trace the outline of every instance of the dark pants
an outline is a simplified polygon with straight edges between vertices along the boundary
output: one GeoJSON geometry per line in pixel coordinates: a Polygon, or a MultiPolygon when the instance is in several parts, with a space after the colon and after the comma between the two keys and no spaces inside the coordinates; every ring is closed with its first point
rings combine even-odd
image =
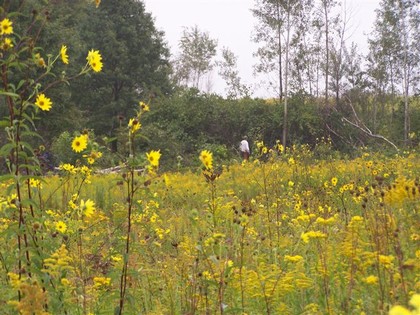
{"type": "Polygon", "coordinates": [[[241,154],[243,159],[248,161],[250,153],[246,151],[241,151],[241,154]]]}

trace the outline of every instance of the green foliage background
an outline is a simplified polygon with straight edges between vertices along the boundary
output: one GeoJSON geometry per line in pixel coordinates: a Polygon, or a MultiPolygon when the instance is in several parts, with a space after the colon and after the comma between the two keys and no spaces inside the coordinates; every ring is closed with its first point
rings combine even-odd
{"type": "MultiPolygon", "coordinates": [[[[133,116],[139,100],[149,103],[152,111],[144,116],[143,128],[145,137],[137,140],[136,144],[140,150],[160,149],[163,154],[162,159],[167,168],[175,167],[182,160],[182,165],[189,166],[190,157],[203,147],[215,150],[215,157],[224,160],[239,157],[237,150],[238,143],[245,134],[250,138],[252,147],[254,141],[262,140],[271,147],[280,138],[283,127],[283,104],[277,99],[266,100],[254,98],[227,99],[219,95],[203,93],[193,88],[183,88],[175,85],[171,80],[170,52],[165,41],[164,33],[156,29],[152,15],[146,12],[143,1],[121,0],[105,1],[97,8],[86,0],[44,2],[37,0],[29,0],[20,9],[23,14],[17,17],[16,27],[26,28],[34,20],[47,16],[47,22],[39,36],[40,46],[45,48],[39,51],[44,57],[51,53],[51,47],[58,47],[63,44],[67,45],[70,58],[70,65],[56,65],[71,76],[79,72],[78,65],[85,63],[85,52],[93,47],[100,50],[103,56],[104,67],[101,73],[80,78],[70,85],[59,85],[50,91],[55,106],[48,114],[48,118],[36,125],[38,131],[43,137],[43,144],[58,157],[64,153],[55,143],[60,140],[60,134],[66,131],[71,133],[85,129],[94,130],[101,145],[109,145],[110,152],[103,159],[104,166],[111,166],[118,163],[117,153],[124,152],[126,144],[124,137],[119,136],[119,127],[127,125],[129,117],[133,116]],[[103,136],[115,141],[102,141],[103,136]]],[[[383,141],[373,138],[343,122],[342,117],[352,117],[351,102],[360,118],[373,133],[382,135],[399,146],[403,146],[404,104],[401,96],[386,93],[377,97],[366,88],[355,87],[345,92],[337,106],[326,106],[323,99],[300,92],[291,95],[289,100],[288,135],[290,144],[308,144],[313,148],[321,138],[331,138],[333,148],[345,154],[354,154],[357,147],[369,146],[376,150],[394,150],[383,141]]],[[[418,96],[411,96],[410,101],[411,130],[414,136],[410,144],[416,147],[420,130],[420,102],[418,96]]],[[[5,116],[5,107],[0,105],[0,115],[5,116]]],[[[10,9],[17,8],[17,2],[13,2],[10,9]]]]}

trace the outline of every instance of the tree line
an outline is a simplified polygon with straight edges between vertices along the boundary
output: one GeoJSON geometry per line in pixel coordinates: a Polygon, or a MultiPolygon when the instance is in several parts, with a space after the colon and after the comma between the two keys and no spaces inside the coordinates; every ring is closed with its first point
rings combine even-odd
{"type": "MultiPolygon", "coordinates": [[[[165,34],[156,28],[152,13],[146,11],[144,2],[134,0],[104,0],[98,8],[90,5],[91,0],[53,1],[26,0],[18,2],[4,1],[2,7],[3,12],[19,9],[22,14],[16,17],[24,27],[30,27],[34,20],[42,19],[45,23],[38,38],[45,50],[35,52],[47,59],[50,53],[47,48],[67,45],[71,63],[63,70],[76,76],[78,69],[72,66],[72,61],[83,61],[85,51],[94,47],[103,53],[104,69],[99,75],[82,77],[71,84],[57,87],[51,92],[57,104],[49,115],[48,123],[36,126],[48,148],[59,147],[65,137],[61,133],[92,129],[98,139],[106,139],[112,153],[124,152],[125,143],[120,131],[127,126],[128,119],[134,112],[139,99],[151,105],[151,110],[143,122],[144,137],[138,140],[139,149],[162,149],[168,157],[180,160],[204,147],[210,147],[219,152],[221,157],[235,155],[235,147],[243,135],[270,143],[280,140],[285,145],[304,143],[315,144],[318,138],[331,138],[336,149],[347,152],[364,145],[384,146],[393,150],[412,145],[417,145],[420,128],[419,80],[420,76],[420,5],[414,0],[382,0],[377,10],[374,26],[368,40],[369,50],[368,55],[362,55],[356,45],[347,41],[352,14],[336,0],[256,0],[252,11],[257,22],[252,40],[259,44],[255,71],[267,77],[267,90],[271,90],[273,97],[269,99],[259,99],[252,96],[252,87],[245,85],[237,69],[237,56],[227,47],[221,47],[221,60],[216,60],[217,40],[197,26],[186,27],[179,41],[180,54],[172,55],[165,41],[165,34]],[[216,95],[203,90],[205,76],[216,68],[227,85],[226,96],[216,95]]],[[[6,112],[4,100],[1,100],[0,115],[6,112]]],[[[111,164],[116,161],[111,158],[106,162],[111,164]]]]}

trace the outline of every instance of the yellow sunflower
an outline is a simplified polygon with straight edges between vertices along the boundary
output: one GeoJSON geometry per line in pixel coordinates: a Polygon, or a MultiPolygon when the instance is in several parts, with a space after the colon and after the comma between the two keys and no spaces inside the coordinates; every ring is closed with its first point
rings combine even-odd
{"type": "Polygon", "coordinates": [[[91,200],[89,199],[85,201],[83,200],[81,200],[80,207],[80,209],[86,217],[90,217],[94,214],[95,208],[95,203],[91,200]]]}
{"type": "Polygon", "coordinates": [[[89,64],[93,71],[98,72],[100,72],[102,69],[103,65],[101,60],[102,60],[101,54],[100,54],[98,50],[93,50],[93,49],[88,52],[87,60],[89,64]]]}
{"type": "Polygon", "coordinates": [[[159,162],[161,155],[160,151],[155,151],[153,150],[148,153],[146,153],[147,158],[151,166],[157,167],[159,166],[159,162]]]}
{"type": "Polygon", "coordinates": [[[13,33],[13,29],[12,24],[13,24],[7,17],[0,22],[0,35],[2,35],[7,34],[5,35],[11,34],[13,33]]]}
{"type": "Polygon", "coordinates": [[[13,44],[12,40],[9,38],[4,38],[3,42],[1,44],[1,49],[3,50],[7,50],[13,48],[14,45],[13,44]]]}
{"type": "Polygon", "coordinates": [[[67,47],[66,45],[62,45],[60,52],[61,57],[62,61],[64,64],[68,64],[69,62],[69,58],[67,54],[67,47]]]}
{"type": "Polygon", "coordinates": [[[143,112],[148,112],[150,110],[149,106],[145,103],[141,101],[140,100],[139,105],[140,107],[143,112]]]}
{"type": "Polygon", "coordinates": [[[36,99],[35,104],[36,105],[42,110],[44,111],[48,111],[51,109],[52,105],[52,101],[47,97],[43,94],[39,94],[36,99]]]}
{"type": "Polygon", "coordinates": [[[34,57],[35,64],[40,67],[42,68],[46,68],[46,64],[44,58],[39,54],[41,53],[36,53],[34,57]]]}
{"type": "Polygon", "coordinates": [[[212,169],[213,165],[213,159],[212,154],[211,152],[207,150],[204,150],[200,153],[200,157],[199,157],[201,161],[207,170],[208,169],[212,169]]]}
{"type": "Polygon", "coordinates": [[[130,128],[130,132],[133,134],[141,128],[141,124],[138,119],[134,118],[132,118],[129,120],[128,127],[130,128]]]}
{"type": "Polygon", "coordinates": [[[62,221],[58,221],[55,225],[56,230],[61,233],[65,233],[67,229],[67,225],[62,221]]]}
{"type": "Polygon", "coordinates": [[[82,151],[87,148],[88,140],[88,136],[86,135],[81,135],[75,137],[72,142],[72,150],[78,153],[82,151]]]}

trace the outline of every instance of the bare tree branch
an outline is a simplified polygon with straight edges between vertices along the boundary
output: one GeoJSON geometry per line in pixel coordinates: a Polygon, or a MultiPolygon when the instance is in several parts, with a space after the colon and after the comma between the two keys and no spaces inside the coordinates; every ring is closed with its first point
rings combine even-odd
{"type": "Polygon", "coordinates": [[[375,134],[360,120],[350,99],[347,96],[348,103],[352,110],[354,117],[355,122],[351,121],[345,117],[342,117],[341,120],[360,130],[361,131],[371,137],[381,139],[388,143],[389,144],[398,152],[399,152],[399,148],[392,142],[388,139],[381,135],[375,134]]]}

